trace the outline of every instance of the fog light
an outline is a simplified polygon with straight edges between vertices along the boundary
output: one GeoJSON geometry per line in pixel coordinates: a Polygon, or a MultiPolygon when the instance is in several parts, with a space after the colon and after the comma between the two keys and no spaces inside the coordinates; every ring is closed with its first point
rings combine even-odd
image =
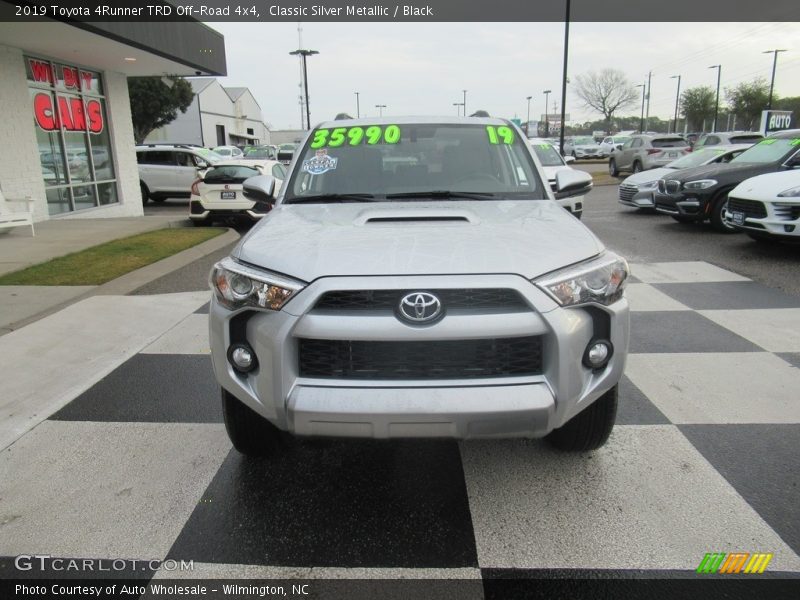
{"type": "Polygon", "coordinates": [[[613,353],[613,346],[608,340],[593,340],[587,347],[583,359],[583,363],[588,367],[595,370],[603,368],[609,361],[613,353]]]}
{"type": "Polygon", "coordinates": [[[244,373],[251,371],[257,366],[257,359],[252,349],[245,344],[236,344],[231,346],[228,352],[228,360],[237,371],[244,373]]]}

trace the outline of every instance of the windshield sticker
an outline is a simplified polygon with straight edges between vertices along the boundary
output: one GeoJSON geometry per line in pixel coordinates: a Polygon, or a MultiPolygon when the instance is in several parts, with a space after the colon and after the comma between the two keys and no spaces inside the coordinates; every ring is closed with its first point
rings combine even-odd
{"type": "Polygon", "coordinates": [[[328,156],[327,151],[328,150],[323,149],[317,150],[314,157],[303,161],[301,169],[303,172],[307,172],[313,175],[320,175],[337,168],[338,158],[328,156]]]}
{"type": "Polygon", "coordinates": [[[325,147],[338,147],[344,145],[356,146],[364,142],[369,145],[375,145],[380,143],[391,144],[397,144],[401,138],[401,129],[396,125],[389,125],[384,128],[374,125],[365,128],[361,127],[326,129],[316,130],[310,148],[315,149],[325,147]]]}
{"type": "Polygon", "coordinates": [[[795,146],[800,145],[800,138],[796,138],[791,141],[790,145],[795,146]]]}
{"type": "Polygon", "coordinates": [[[503,126],[497,127],[491,126],[487,126],[486,129],[490,143],[493,144],[498,144],[502,143],[507,144],[512,144],[514,141],[514,131],[509,127],[503,126]]]}
{"type": "Polygon", "coordinates": [[[759,144],[764,145],[769,145],[774,144],[776,140],[773,138],[767,138],[769,139],[764,139],[759,142],[759,144]]]}

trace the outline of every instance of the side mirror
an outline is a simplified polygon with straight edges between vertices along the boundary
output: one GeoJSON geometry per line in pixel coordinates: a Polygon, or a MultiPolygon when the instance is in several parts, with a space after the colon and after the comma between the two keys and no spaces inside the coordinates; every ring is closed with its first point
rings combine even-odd
{"type": "Polygon", "coordinates": [[[575,162],[576,158],[570,155],[569,155],[564,157],[565,162],[568,164],[575,162]]]}
{"type": "Polygon", "coordinates": [[[561,199],[586,194],[592,189],[593,181],[590,174],[580,170],[570,169],[562,169],[556,172],[556,188],[555,195],[556,199],[561,199]]]}
{"type": "Polygon", "coordinates": [[[271,204],[275,204],[275,192],[276,182],[275,178],[270,175],[261,175],[247,178],[243,183],[243,194],[247,199],[258,202],[259,201],[271,204]]]}

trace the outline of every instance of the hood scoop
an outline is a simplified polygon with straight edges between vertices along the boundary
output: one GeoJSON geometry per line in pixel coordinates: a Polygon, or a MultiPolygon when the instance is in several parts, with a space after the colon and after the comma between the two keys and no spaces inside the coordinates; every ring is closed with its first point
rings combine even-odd
{"type": "Polygon", "coordinates": [[[479,220],[476,215],[468,211],[443,209],[437,210],[409,210],[392,209],[388,210],[369,210],[362,213],[354,220],[354,224],[359,226],[372,225],[430,224],[439,225],[450,223],[455,224],[477,224],[479,220]]]}

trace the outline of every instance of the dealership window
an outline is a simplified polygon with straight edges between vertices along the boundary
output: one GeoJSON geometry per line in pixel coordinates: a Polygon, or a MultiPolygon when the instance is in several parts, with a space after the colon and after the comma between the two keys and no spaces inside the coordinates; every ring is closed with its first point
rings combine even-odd
{"type": "Polygon", "coordinates": [[[49,214],[54,215],[118,202],[117,190],[103,82],[99,73],[74,66],[25,56],[29,92],[34,114],[34,122],[40,158],[41,171],[45,186],[49,214]]]}

